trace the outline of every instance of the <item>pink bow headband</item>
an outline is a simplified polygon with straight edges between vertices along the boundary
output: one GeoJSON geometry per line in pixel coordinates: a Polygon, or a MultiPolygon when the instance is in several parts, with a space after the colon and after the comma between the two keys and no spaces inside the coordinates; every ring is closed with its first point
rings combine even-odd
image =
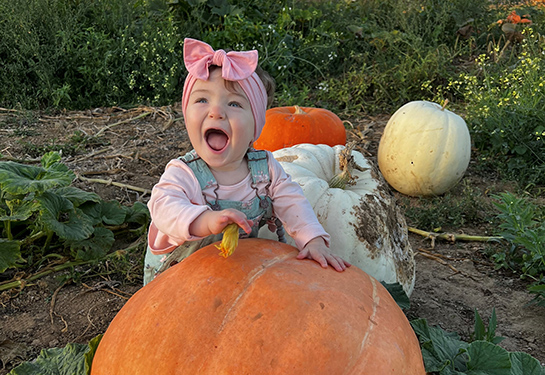
{"type": "Polygon", "coordinates": [[[232,51],[227,53],[223,50],[214,51],[210,45],[201,41],[189,38],[184,39],[184,62],[188,72],[184,85],[182,101],[182,109],[184,117],[192,88],[197,79],[206,81],[209,77],[209,68],[212,64],[222,67],[222,78],[225,80],[238,82],[249,100],[255,122],[254,135],[254,141],[258,138],[265,124],[265,118],[267,102],[267,93],[263,83],[255,71],[258,61],[258,54],[257,50],[236,52],[232,51]]]}

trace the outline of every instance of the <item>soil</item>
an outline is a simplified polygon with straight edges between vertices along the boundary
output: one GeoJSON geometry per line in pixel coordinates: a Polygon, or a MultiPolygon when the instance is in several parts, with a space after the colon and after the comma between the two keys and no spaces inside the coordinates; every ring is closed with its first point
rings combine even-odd
{"type": "MultiPolygon", "coordinates": [[[[158,179],[168,161],[185,153],[190,147],[178,106],[158,108],[142,107],[129,110],[118,108],[101,108],[79,112],[67,112],[51,114],[0,109],[0,160],[37,161],[44,151],[63,149],[63,162],[81,177],[104,180],[99,182],[77,179],[74,186],[99,194],[103,199],[115,199],[127,205],[138,201],[146,203],[149,198],[149,190],[158,179]],[[110,180],[123,186],[104,183],[110,180]],[[143,188],[137,192],[129,186],[143,188]]],[[[526,289],[528,283],[512,273],[496,269],[486,255],[492,245],[481,242],[452,242],[430,239],[411,233],[409,239],[415,252],[416,268],[416,285],[411,298],[411,308],[405,312],[409,319],[421,318],[448,331],[457,332],[467,341],[473,329],[475,308],[486,323],[495,307],[498,323],[497,334],[506,338],[500,345],[510,351],[525,351],[545,363],[545,309],[528,303],[533,299],[526,289]]],[[[128,298],[141,287],[141,273],[135,272],[117,277],[99,275],[70,282],[64,273],[53,274],[26,284],[24,288],[0,293],[0,375],[6,374],[19,363],[35,358],[41,349],[65,346],[69,342],[85,343],[105,331],[109,323],[128,298]]],[[[348,138],[358,142],[357,149],[375,163],[378,143],[389,116],[346,118],[349,127],[348,138]]],[[[499,180],[494,174],[478,171],[472,162],[464,179],[465,186],[470,185],[486,199],[493,193],[501,192],[513,185],[499,180]]],[[[492,228],[483,223],[472,227],[452,228],[452,232],[479,235],[491,235],[492,228]]],[[[8,270],[0,276],[0,281],[30,276],[8,270]]],[[[398,200],[417,204],[419,199],[404,197],[394,191],[398,200]]],[[[464,194],[460,187],[451,192],[454,200],[464,194]]],[[[133,271],[141,268],[141,256],[134,259],[133,271]]],[[[83,276],[89,270],[82,266],[74,271],[83,276]]]]}

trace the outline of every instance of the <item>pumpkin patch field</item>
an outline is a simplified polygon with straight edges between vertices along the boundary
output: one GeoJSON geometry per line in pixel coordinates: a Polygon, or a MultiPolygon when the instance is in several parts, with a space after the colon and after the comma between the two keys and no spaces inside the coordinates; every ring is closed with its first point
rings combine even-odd
{"type": "MultiPolygon", "coordinates": [[[[545,0],[0,0],[0,375],[190,374],[545,375],[545,0]],[[270,153],[300,188],[328,236],[331,253],[352,264],[345,272],[321,268],[317,262],[295,259],[294,244],[299,238],[290,220],[279,226],[282,215],[299,215],[284,197],[241,203],[243,209],[277,210],[279,221],[270,220],[257,231],[259,239],[239,239],[235,223],[226,230],[219,251],[213,243],[175,266],[170,260],[185,252],[180,247],[165,264],[173,266],[143,287],[145,257],[151,218],[147,204],[168,163],[193,149],[185,128],[181,102],[188,72],[186,40],[202,40],[215,50],[212,64],[227,58],[236,77],[247,69],[238,65],[258,54],[255,70],[268,94],[243,90],[246,95],[268,101],[263,130],[252,146],[270,153]]],[[[218,157],[240,142],[231,112],[245,123],[250,114],[244,100],[226,101],[230,111],[221,130],[208,128],[203,136],[218,157]]],[[[267,181],[261,159],[248,163],[257,184],[267,181]]],[[[260,106],[249,100],[255,127],[263,119],[260,106]]],[[[284,194],[286,183],[273,185],[274,194],[284,194]]],[[[226,177],[230,182],[241,177],[243,169],[226,177]]],[[[237,83],[224,86],[239,94],[237,83]]]]}
{"type": "MultiPolygon", "coordinates": [[[[432,327],[458,334],[459,342],[469,343],[478,338],[496,343],[508,352],[525,352],[545,364],[545,309],[531,302],[534,296],[526,290],[530,282],[512,271],[496,267],[490,256],[508,245],[492,238],[499,236],[491,216],[498,213],[493,203],[501,192],[513,190],[514,182],[499,179],[492,171],[479,169],[471,160],[461,180],[442,197],[422,198],[402,194],[391,188],[381,176],[377,160],[380,139],[391,116],[387,115],[340,118],[351,123],[346,128],[346,139],[369,165],[367,171],[355,172],[356,176],[373,175],[386,202],[373,205],[392,205],[380,219],[388,226],[403,222],[397,228],[405,233],[405,250],[412,254],[411,277],[405,288],[410,294],[410,306],[404,306],[403,312],[423,340],[425,331],[432,336],[437,333],[432,327]]],[[[127,109],[116,107],[52,113],[0,110],[0,162],[10,161],[38,165],[40,157],[50,150],[62,150],[62,162],[75,173],[74,187],[97,194],[105,200],[115,200],[124,205],[147,202],[150,190],[169,160],[185,153],[190,145],[181,120],[181,109],[176,105],[170,107],[142,107],[127,109]]],[[[114,252],[97,265],[81,264],[62,269],[63,259],[51,257],[31,269],[20,271],[12,268],[1,274],[0,289],[10,281],[14,286],[0,290],[0,375],[7,374],[23,362],[35,360],[42,349],[51,349],[49,355],[61,365],[66,352],[77,353],[82,347],[66,345],[86,344],[105,332],[116,315],[141,288],[145,234],[138,233],[134,236],[118,239],[112,246],[114,252]]],[[[372,214],[368,213],[359,230],[344,239],[358,247],[358,233],[365,237],[365,221],[371,229],[372,214]]],[[[225,329],[234,330],[224,341],[225,350],[236,350],[236,329],[226,324],[225,329]]],[[[153,336],[156,332],[151,328],[138,338],[145,346],[146,336],[153,336]]],[[[267,320],[266,312],[256,312],[260,325],[267,320]]],[[[293,162],[293,154],[285,153],[283,162],[293,162]]],[[[122,361],[131,362],[131,352],[126,352],[122,361]]],[[[307,153],[317,153],[316,149],[307,149],[307,153]]],[[[472,346],[472,354],[481,347],[472,346]]],[[[331,232],[335,225],[329,223],[331,232]]]]}

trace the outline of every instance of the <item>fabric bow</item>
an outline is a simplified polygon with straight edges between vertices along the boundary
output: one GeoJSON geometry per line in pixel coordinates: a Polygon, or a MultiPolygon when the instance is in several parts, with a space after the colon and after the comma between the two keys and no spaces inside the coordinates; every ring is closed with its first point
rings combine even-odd
{"type": "Polygon", "coordinates": [[[249,101],[255,122],[254,127],[254,141],[258,138],[262,131],[266,121],[266,111],[268,94],[263,82],[259,76],[255,71],[258,63],[258,53],[256,50],[239,52],[233,51],[227,53],[223,50],[214,51],[211,46],[204,42],[189,38],[184,39],[184,62],[189,74],[188,74],[184,83],[182,98],[182,111],[186,119],[186,110],[189,103],[189,96],[194,85],[197,80],[207,81],[209,78],[209,69],[210,65],[216,65],[221,67],[222,71],[222,79],[229,81],[236,81],[240,86],[246,95],[249,101]]]}
{"type": "Polygon", "coordinates": [[[190,38],[185,38],[184,43],[184,62],[188,72],[196,78],[202,80],[208,80],[209,74],[209,66],[214,65],[222,67],[222,78],[231,81],[238,81],[243,80],[251,76],[254,72],[258,63],[258,53],[256,50],[246,51],[234,51],[226,52],[221,49],[214,51],[210,45],[204,42],[190,38]]]}

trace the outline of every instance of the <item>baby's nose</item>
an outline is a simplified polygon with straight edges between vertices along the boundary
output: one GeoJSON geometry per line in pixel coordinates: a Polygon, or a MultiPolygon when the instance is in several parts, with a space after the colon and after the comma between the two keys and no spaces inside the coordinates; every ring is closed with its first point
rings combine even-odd
{"type": "Polygon", "coordinates": [[[225,111],[223,107],[219,105],[213,105],[210,109],[209,113],[209,117],[211,118],[215,118],[222,119],[225,117],[225,111]]]}

